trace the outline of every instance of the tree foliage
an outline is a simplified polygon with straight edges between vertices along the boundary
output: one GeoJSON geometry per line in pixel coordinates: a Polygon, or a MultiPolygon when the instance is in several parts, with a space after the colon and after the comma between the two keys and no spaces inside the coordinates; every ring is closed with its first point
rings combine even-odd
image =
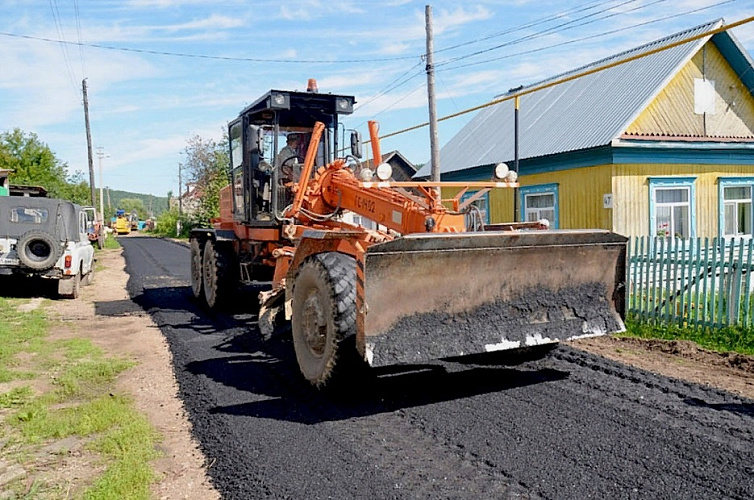
{"type": "Polygon", "coordinates": [[[219,144],[211,139],[205,139],[196,135],[187,140],[187,145],[183,152],[186,157],[186,161],[180,164],[181,168],[185,173],[189,183],[193,185],[194,199],[198,200],[197,205],[192,207],[192,222],[196,225],[207,225],[211,219],[219,216],[219,192],[221,188],[228,184],[228,173],[229,163],[227,137],[219,144]]]}
{"type": "Polygon", "coordinates": [[[134,198],[124,198],[120,200],[119,199],[118,208],[124,210],[126,214],[130,214],[134,211],[136,211],[140,220],[145,220],[147,217],[147,210],[144,204],[143,200],[134,198]]]}
{"type": "Polygon", "coordinates": [[[0,168],[12,170],[10,180],[12,184],[20,185],[41,186],[47,190],[50,197],[66,199],[81,204],[91,203],[89,184],[84,180],[83,172],[77,171],[69,177],[67,164],[59,160],[48,146],[40,140],[35,133],[25,133],[16,127],[13,131],[0,133],[0,168]]]}

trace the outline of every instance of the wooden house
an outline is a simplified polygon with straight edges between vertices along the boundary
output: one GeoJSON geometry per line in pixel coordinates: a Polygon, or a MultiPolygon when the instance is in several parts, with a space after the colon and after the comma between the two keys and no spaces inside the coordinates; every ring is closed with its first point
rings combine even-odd
{"type": "MultiPolygon", "coordinates": [[[[604,228],[629,236],[724,237],[750,237],[754,232],[752,209],[754,190],[754,61],[731,32],[710,33],[725,25],[720,19],[593,63],[569,73],[552,77],[551,81],[647,53],[698,35],[703,37],[520,97],[519,104],[519,189],[493,190],[476,202],[489,223],[548,219],[554,228],[604,228]]],[[[497,162],[514,163],[514,99],[481,110],[440,152],[442,180],[489,180],[497,162]]],[[[431,167],[428,163],[417,175],[428,175],[431,167]]],[[[444,199],[455,193],[443,189],[444,199]]]]}

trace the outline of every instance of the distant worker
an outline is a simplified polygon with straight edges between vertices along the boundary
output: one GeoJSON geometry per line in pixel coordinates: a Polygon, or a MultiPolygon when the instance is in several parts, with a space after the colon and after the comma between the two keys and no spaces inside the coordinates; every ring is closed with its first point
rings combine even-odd
{"type": "Polygon", "coordinates": [[[298,182],[301,172],[301,166],[297,160],[299,156],[297,149],[299,141],[299,134],[288,134],[286,140],[286,144],[277,155],[275,160],[276,170],[278,167],[281,171],[283,182],[298,182]]]}

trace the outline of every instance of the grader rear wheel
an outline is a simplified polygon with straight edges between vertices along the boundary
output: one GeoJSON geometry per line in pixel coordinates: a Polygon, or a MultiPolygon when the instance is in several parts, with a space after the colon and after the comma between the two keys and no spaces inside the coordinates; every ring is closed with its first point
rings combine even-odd
{"type": "Polygon", "coordinates": [[[237,286],[236,272],[234,268],[234,256],[230,245],[222,244],[212,240],[208,240],[205,244],[202,258],[204,298],[207,305],[211,308],[216,308],[223,304],[236,288],[237,286]]]}
{"type": "Polygon", "coordinates": [[[331,252],[317,255],[307,260],[301,267],[295,279],[293,294],[292,328],[295,352],[300,369],[305,378],[316,387],[321,387],[329,383],[336,373],[343,373],[335,367],[341,365],[350,357],[356,357],[355,347],[352,351],[344,349],[343,340],[355,336],[356,328],[355,285],[356,275],[355,262],[353,258],[344,254],[331,252]]]}
{"type": "Polygon", "coordinates": [[[191,259],[191,283],[192,293],[194,298],[200,300],[204,300],[203,273],[203,256],[201,247],[198,239],[191,239],[190,245],[191,259]]]}

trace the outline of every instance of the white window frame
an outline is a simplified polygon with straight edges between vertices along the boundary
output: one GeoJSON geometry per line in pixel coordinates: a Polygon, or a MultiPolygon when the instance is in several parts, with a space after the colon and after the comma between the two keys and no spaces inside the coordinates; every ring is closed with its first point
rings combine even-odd
{"type": "Polygon", "coordinates": [[[718,180],[718,236],[727,240],[738,239],[751,239],[754,232],[754,177],[720,177],[718,180]],[[727,204],[733,203],[737,204],[749,202],[749,230],[748,234],[741,234],[731,235],[725,234],[726,221],[725,218],[725,208],[727,204]],[[750,199],[745,199],[725,200],[725,188],[730,188],[732,187],[748,187],[750,190],[750,199]]]}
{"type": "MultiPolygon", "coordinates": [[[[548,220],[552,229],[556,229],[560,227],[559,216],[559,185],[555,183],[544,184],[528,186],[521,186],[519,189],[519,200],[520,214],[519,218],[521,222],[527,222],[528,218],[529,210],[527,205],[527,201],[529,197],[545,195],[553,195],[553,205],[552,209],[554,214],[553,220],[548,220]]],[[[541,211],[541,207],[534,210],[541,211]]],[[[538,221],[543,217],[537,217],[538,221]]]]}
{"type": "Polygon", "coordinates": [[[659,206],[671,207],[671,226],[668,233],[665,237],[674,237],[676,234],[672,208],[680,206],[688,206],[689,218],[688,222],[689,226],[689,233],[685,239],[690,239],[696,237],[696,216],[695,185],[696,177],[649,177],[649,233],[650,237],[663,237],[658,234],[657,221],[657,211],[658,203],[656,202],[658,190],[669,190],[686,189],[688,193],[688,198],[686,202],[667,203],[663,203],[659,206]]]}

